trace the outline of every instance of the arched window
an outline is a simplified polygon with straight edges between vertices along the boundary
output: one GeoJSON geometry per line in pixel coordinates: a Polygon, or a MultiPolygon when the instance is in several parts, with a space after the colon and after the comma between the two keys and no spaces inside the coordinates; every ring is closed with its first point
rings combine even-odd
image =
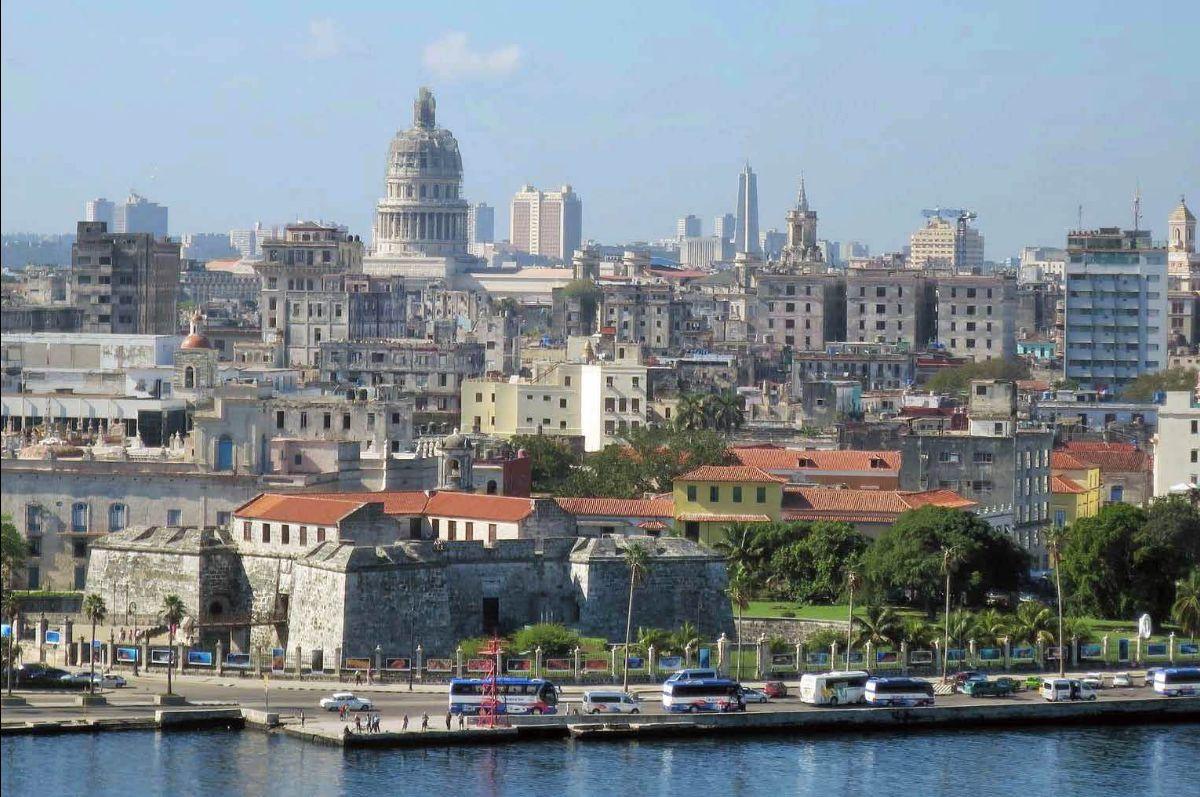
{"type": "Polygon", "coordinates": [[[72,505],[71,514],[71,531],[77,533],[88,532],[88,507],[86,503],[81,502],[77,502],[72,505]]]}
{"type": "Polygon", "coordinates": [[[486,487],[486,493],[489,495],[495,495],[497,492],[497,482],[494,480],[488,480],[486,487]]]}
{"type": "Polygon", "coordinates": [[[186,366],[184,373],[184,387],[190,389],[195,387],[195,372],[193,366],[186,366]]]}
{"type": "Polygon", "coordinates": [[[109,514],[109,531],[114,532],[121,531],[126,527],[127,519],[127,506],[121,503],[114,503],[109,506],[108,516],[109,514]]]}

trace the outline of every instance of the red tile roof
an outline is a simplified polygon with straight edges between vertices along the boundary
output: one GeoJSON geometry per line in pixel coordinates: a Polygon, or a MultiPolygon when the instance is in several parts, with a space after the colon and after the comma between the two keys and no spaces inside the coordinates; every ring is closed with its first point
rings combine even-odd
{"type": "Polygon", "coordinates": [[[533,499],[468,493],[405,491],[360,492],[341,493],[265,494],[234,512],[239,516],[258,517],[268,520],[293,520],[318,524],[333,523],[354,509],[369,503],[382,503],[384,514],[396,516],[432,515],[446,517],[458,517],[496,522],[517,522],[531,515],[535,505],[533,499]],[[247,510],[256,513],[247,516],[247,510]]]}
{"type": "Polygon", "coordinates": [[[516,522],[524,519],[531,515],[535,505],[533,499],[501,496],[450,492],[437,492],[432,495],[426,505],[424,514],[448,517],[459,517],[498,522],[516,522]]]}
{"type": "Polygon", "coordinates": [[[1153,466],[1150,455],[1145,451],[1138,449],[1131,444],[1092,442],[1067,443],[1066,451],[1077,460],[1091,467],[1098,467],[1103,472],[1149,472],[1153,466]]]}
{"type": "Polygon", "coordinates": [[[1136,445],[1129,443],[1119,443],[1096,441],[1070,441],[1063,444],[1063,449],[1070,452],[1086,452],[1109,451],[1134,452],[1139,450],[1136,445]]]}
{"type": "Polygon", "coordinates": [[[1060,450],[1054,450],[1051,454],[1051,466],[1054,469],[1067,470],[1087,470],[1089,465],[1071,453],[1060,450]]]}
{"type": "Polygon", "coordinates": [[[675,480],[690,481],[719,482],[763,482],[786,483],[786,479],[770,474],[758,467],[750,466],[726,466],[706,465],[697,468],[681,476],[677,476],[675,480]]]}
{"type": "Polygon", "coordinates": [[[367,502],[351,499],[347,500],[305,495],[263,493],[237,509],[232,513],[239,518],[274,521],[309,523],[316,525],[335,525],[347,516],[366,505],[367,502]]]}
{"type": "Polygon", "coordinates": [[[813,487],[790,487],[785,490],[784,513],[786,517],[794,519],[842,519],[870,517],[879,519],[888,516],[894,516],[909,510],[929,505],[951,508],[966,509],[978,506],[977,502],[963,497],[949,490],[934,490],[913,492],[890,490],[868,490],[813,487]]]}
{"type": "Polygon", "coordinates": [[[720,514],[698,513],[685,513],[680,515],[678,519],[685,522],[768,522],[772,519],[767,514],[720,514]]]}
{"type": "Polygon", "coordinates": [[[1059,494],[1079,494],[1086,493],[1087,489],[1074,480],[1059,476],[1051,476],[1050,483],[1052,493],[1059,494]]]}
{"type": "Polygon", "coordinates": [[[574,497],[555,498],[555,500],[563,510],[573,515],[626,517],[669,518],[674,516],[674,503],[672,497],[647,499],[633,499],[574,497]]]}
{"type": "Polygon", "coordinates": [[[743,465],[769,470],[799,470],[804,469],[838,471],[862,471],[866,472],[899,471],[901,459],[900,451],[822,450],[805,450],[753,447],[734,447],[729,452],[743,465]]]}
{"type": "Polygon", "coordinates": [[[429,499],[429,495],[422,491],[382,491],[378,492],[358,491],[354,492],[307,493],[304,495],[339,500],[351,500],[367,502],[377,502],[382,501],[384,505],[384,512],[389,515],[419,515],[423,513],[426,504],[429,499]]]}

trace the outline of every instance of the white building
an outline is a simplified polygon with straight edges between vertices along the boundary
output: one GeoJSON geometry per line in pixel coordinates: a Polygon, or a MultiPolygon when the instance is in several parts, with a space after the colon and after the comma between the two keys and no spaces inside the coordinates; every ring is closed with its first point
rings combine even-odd
{"type": "Polygon", "coordinates": [[[1158,409],[1158,430],[1154,442],[1153,473],[1153,492],[1156,497],[1197,487],[1200,483],[1200,407],[1191,391],[1172,391],[1167,393],[1165,403],[1158,409]]]}
{"type": "Polygon", "coordinates": [[[969,269],[982,267],[984,260],[984,237],[976,230],[964,225],[960,228],[959,223],[935,215],[929,218],[925,226],[911,235],[909,265],[914,268],[952,267],[969,269]]]}
{"type": "Polygon", "coordinates": [[[1068,233],[1068,258],[1065,269],[1064,318],[1064,376],[1087,387],[1118,389],[1141,374],[1162,370],[1167,366],[1168,314],[1167,251],[1152,247],[1149,231],[1123,231],[1116,227],[1068,233]]]}
{"type": "Polygon", "coordinates": [[[676,239],[681,241],[686,238],[696,238],[701,236],[701,219],[693,214],[689,214],[678,219],[676,225],[676,239]]]}
{"type": "Polygon", "coordinates": [[[1055,247],[1031,247],[1022,248],[1020,259],[1019,280],[1020,284],[1049,281],[1062,282],[1066,259],[1066,250],[1055,247]]]}
{"type": "Polygon", "coordinates": [[[135,193],[131,193],[125,204],[116,206],[113,219],[113,225],[109,228],[109,232],[122,233],[148,233],[159,239],[168,236],[168,208],[150,201],[135,193]]]}
{"type": "Polygon", "coordinates": [[[113,202],[104,198],[89,200],[85,205],[85,220],[91,222],[103,222],[107,224],[108,230],[113,231],[114,217],[115,206],[113,202]]]}
{"type": "Polygon", "coordinates": [[[568,260],[574,251],[582,246],[582,202],[569,185],[564,185],[557,191],[542,191],[528,184],[515,194],[511,203],[510,224],[510,242],[516,250],[563,261],[568,260]]]}

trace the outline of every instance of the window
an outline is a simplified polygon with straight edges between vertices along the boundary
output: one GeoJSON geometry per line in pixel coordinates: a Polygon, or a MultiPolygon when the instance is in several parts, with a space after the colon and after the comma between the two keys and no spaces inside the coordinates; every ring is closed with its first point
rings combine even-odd
{"type": "Polygon", "coordinates": [[[697,485],[688,485],[686,489],[687,499],[688,501],[693,502],[697,500],[697,485]]]}
{"type": "Polygon", "coordinates": [[[766,487],[760,486],[756,488],[756,503],[762,504],[766,504],[766,487]]]}
{"type": "Polygon", "coordinates": [[[269,523],[263,523],[261,533],[261,541],[264,543],[271,543],[271,528],[269,523]]]}
{"type": "Polygon", "coordinates": [[[87,541],[77,539],[72,541],[73,543],[73,556],[76,558],[83,558],[87,556],[88,550],[87,541]]]}
{"type": "Polygon", "coordinates": [[[449,520],[447,524],[447,539],[453,541],[457,539],[457,520],[449,520]]]}
{"type": "Polygon", "coordinates": [[[40,534],[42,528],[41,524],[42,512],[41,507],[36,505],[29,505],[26,510],[26,525],[27,535],[40,534]]]}
{"type": "Polygon", "coordinates": [[[250,542],[252,538],[252,523],[248,521],[243,521],[242,525],[243,537],[243,541],[250,542]]]}
{"type": "Polygon", "coordinates": [[[282,430],[285,426],[285,415],[284,411],[276,411],[276,428],[282,430]]]}
{"type": "Polygon", "coordinates": [[[88,531],[88,507],[86,503],[81,502],[77,502],[72,505],[71,516],[71,531],[77,533],[84,533],[88,531]]]}
{"type": "Polygon", "coordinates": [[[497,524],[488,524],[488,542],[493,543],[497,540],[497,524]]]}
{"type": "Polygon", "coordinates": [[[326,538],[326,529],[318,527],[316,531],[316,539],[318,543],[324,543],[326,538]]]}
{"type": "Polygon", "coordinates": [[[290,526],[287,524],[281,524],[281,544],[285,545],[290,543],[290,526]]]}
{"type": "Polygon", "coordinates": [[[734,503],[742,503],[742,486],[733,486],[732,489],[732,499],[734,503]]]}
{"type": "Polygon", "coordinates": [[[178,526],[182,525],[182,511],[179,509],[167,509],[167,518],[166,525],[171,526],[178,526]]]}
{"type": "Polygon", "coordinates": [[[109,517],[109,532],[115,532],[120,531],[124,529],[126,525],[126,506],[122,503],[115,503],[110,505],[108,513],[109,517]]]}
{"type": "Polygon", "coordinates": [[[228,511],[218,511],[216,514],[216,525],[223,528],[229,527],[231,517],[231,513],[228,511]]]}
{"type": "Polygon", "coordinates": [[[961,460],[961,456],[959,452],[941,451],[939,454],[939,462],[951,464],[960,464],[961,460]]]}
{"type": "Polygon", "coordinates": [[[719,486],[714,485],[710,485],[709,490],[709,498],[710,502],[720,502],[720,490],[719,486]]]}
{"type": "Polygon", "coordinates": [[[27,569],[27,587],[30,589],[40,589],[40,569],[36,566],[29,566],[27,569]]]}
{"type": "Polygon", "coordinates": [[[468,541],[473,541],[474,537],[474,523],[469,521],[465,523],[465,535],[464,539],[468,541]]]}

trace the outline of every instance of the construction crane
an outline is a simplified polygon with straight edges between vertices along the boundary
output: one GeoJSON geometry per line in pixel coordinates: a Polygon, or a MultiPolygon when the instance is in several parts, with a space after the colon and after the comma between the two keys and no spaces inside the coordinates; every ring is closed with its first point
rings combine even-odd
{"type": "Polygon", "coordinates": [[[922,215],[926,218],[947,218],[957,221],[957,233],[955,241],[954,267],[960,267],[965,259],[963,244],[968,223],[978,218],[976,211],[953,208],[940,208],[922,209],[922,215]]]}

